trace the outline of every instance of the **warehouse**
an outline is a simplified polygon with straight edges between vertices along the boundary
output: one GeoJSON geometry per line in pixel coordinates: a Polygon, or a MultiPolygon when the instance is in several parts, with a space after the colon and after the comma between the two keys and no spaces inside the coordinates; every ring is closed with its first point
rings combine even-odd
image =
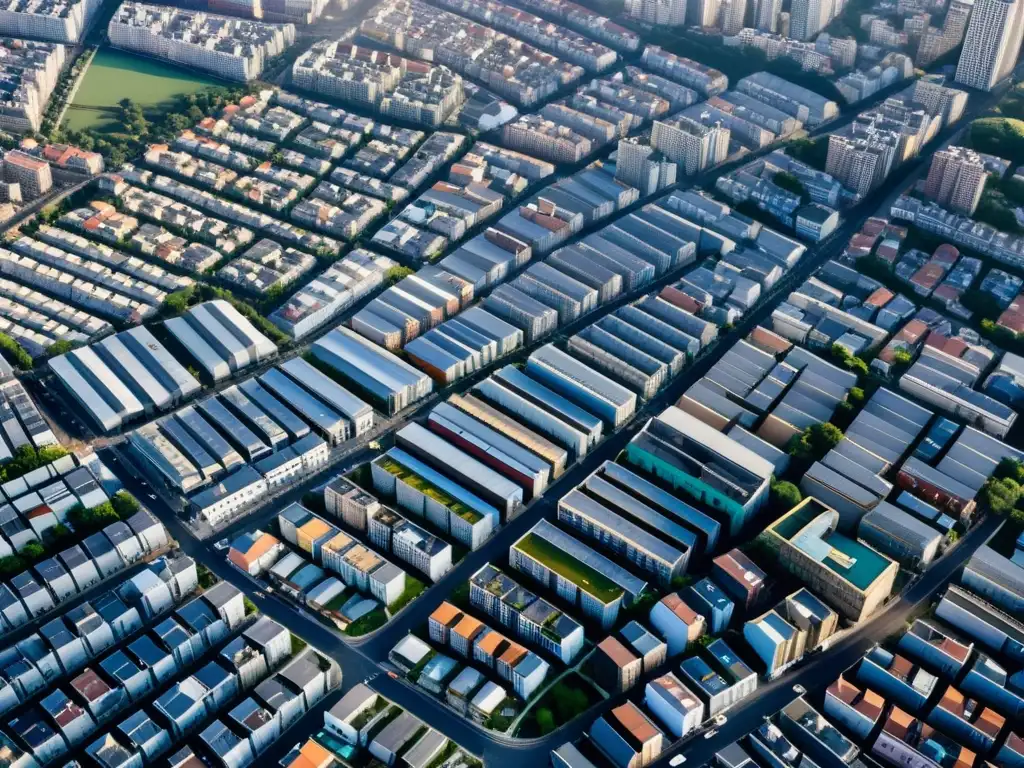
{"type": "Polygon", "coordinates": [[[702,319],[658,296],[650,296],[635,305],[641,310],[699,340],[701,348],[705,347],[717,338],[718,328],[715,324],[702,319]]]}
{"type": "Polygon", "coordinates": [[[517,416],[535,418],[530,422],[534,426],[557,429],[557,424],[564,424],[583,437],[582,443],[577,445],[576,454],[578,459],[603,438],[603,423],[599,417],[581,408],[513,366],[507,366],[496,371],[492,379],[499,388],[485,387],[487,381],[478,386],[483,393],[494,392],[493,401],[510,409],[515,405],[519,405],[514,411],[517,416]]]}
{"type": "Polygon", "coordinates": [[[251,429],[274,450],[288,442],[289,436],[281,426],[256,405],[238,386],[232,385],[221,392],[219,396],[223,403],[251,429]]]}
{"type": "MultiPolygon", "coordinates": [[[[150,368],[134,357],[117,334],[106,338],[96,344],[92,348],[108,366],[133,393],[143,405],[147,414],[170,407],[174,396],[153,374],[150,368]]],[[[193,380],[194,387],[190,388],[190,393],[199,389],[199,383],[193,380]]]]}
{"type": "Polygon", "coordinates": [[[368,394],[372,400],[380,404],[385,413],[392,415],[431,393],[433,388],[430,378],[388,352],[373,344],[347,329],[338,327],[317,341],[311,348],[312,355],[355,385],[358,392],[368,394]]]}
{"type": "Polygon", "coordinates": [[[511,283],[513,287],[557,311],[560,325],[571,323],[596,308],[598,304],[598,291],[551,266],[544,262],[539,262],[531,266],[511,283]]]}
{"type": "Polygon", "coordinates": [[[644,205],[637,215],[640,219],[661,230],[685,242],[690,242],[696,244],[701,242],[704,228],[686,218],[664,208],[657,204],[644,205]]]}
{"type": "Polygon", "coordinates": [[[174,416],[173,414],[155,422],[162,432],[186,457],[200,472],[205,478],[213,479],[222,474],[224,468],[192,435],[174,416]]]}
{"type": "Polygon", "coordinates": [[[608,630],[615,624],[621,605],[630,606],[647,589],[647,582],[554,525],[546,520],[542,520],[509,548],[509,564],[513,569],[529,575],[570,602],[578,605],[584,615],[599,622],[604,630],[608,630]]]}
{"type": "Polygon", "coordinates": [[[509,274],[515,271],[529,260],[532,254],[532,248],[523,241],[489,227],[484,233],[472,238],[439,263],[440,267],[472,283],[476,293],[505,280],[509,274]]]}
{"type": "Polygon", "coordinates": [[[681,563],[682,572],[685,572],[691,554],[702,547],[704,540],[693,531],[647,504],[641,495],[632,493],[615,483],[612,477],[601,475],[603,468],[599,468],[578,487],[578,491],[601,503],[605,507],[623,517],[636,523],[643,529],[656,532],[661,536],[671,540],[673,546],[685,556],[681,563]]]}
{"type": "Polygon", "coordinates": [[[543,493],[550,479],[550,465],[540,457],[524,448],[463,411],[446,402],[435,407],[428,416],[427,425],[432,431],[440,435],[454,445],[521,486],[533,498],[543,493]]]}
{"type": "Polygon", "coordinates": [[[664,340],[649,333],[635,326],[617,314],[606,316],[596,323],[596,327],[611,334],[653,358],[663,365],[667,367],[669,376],[675,376],[681,371],[686,361],[686,349],[681,350],[674,348],[664,340]]]}
{"type": "Polygon", "coordinates": [[[474,392],[488,402],[513,415],[539,432],[549,437],[558,444],[572,451],[576,457],[583,457],[591,444],[590,436],[571,422],[547,410],[528,397],[517,393],[514,388],[500,381],[495,375],[477,385],[474,392]]]}
{"type": "Polygon", "coordinates": [[[921,520],[884,501],[882,501],[861,519],[858,529],[858,537],[872,547],[906,565],[917,567],[926,567],[935,559],[942,537],[939,531],[921,520]]]}
{"type": "Polygon", "coordinates": [[[833,508],[839,515],[839,529],[846,532],[856,531],[862,517],[881,501],[881,497],[820,462],[815,462],[800,479],[799,485],[805,496],[813,496],[833,508]]]}
{"type": "MultiPolygon", "coordinates": [[[[426,277],[416,272],[399,281],[393,288],[419,300],[425,306],[432,308],[432,315],[437,315],[433,308],[439,312],[442,320],[447,317],[455,314],[461,309],[463,296],[461,291],[453,291],[450,285],[441,287],[426,277]]],[[[383,291],[382,296],[386,296],[392,288],[383,291]]]]}
{"type": "Polygon", "coordinates": [[[559,319],[557,311],[525,293],[512,285],[500,285],[483,301],[483,308],[500,319],[522,330],[527,344],[531,344],[554,331],[558,326],[559,319]]]}
{"type": "Polygon", "coordinates": [[[454,314],[473,300],[475,294],[472,283],[435,265],[424,265],[415,274],[416,278],[429,284],[443,294],[452,296],[457,302],[454,306],[449,303],[449,313],[454,314]]]}
{"type": "Polygon", "coordinates": [[[333,446],[345,441],[349,436],[349,425],[347,419],[320,401],[275,367],[258,377],[260,384],[279,399],[289,404],[313,429],[333,446]]]}
{"type": "Polygon", "coordinates": [[[103,432],[109,432],[118,428],[126,421],[141,415],[145,412],[144,406],[114,372],[103,362],[92,348],[85,347],[51,359],[48,364],[53,373],[59,378],[68,392],[84,409],[103,432]]]}
{"type": "Polygon", "coordinates": [[[789,465],[789,454],[765,441],[748,431],[738,424],[734,424],[726,433],[729,437],[773,464],[776,476],[782,476],[789,465]]]}
{"type": "Polygon", "coordinates": [[[502,511],[506,520],[510,520],[517,515],[523,503],[524,489],[464,452],[454,447],[417,423],[410,423],[396,433],[396,445],[454,480],[502,511]]]}
{"type": "Polygon", "coordinates": [[[568,454],[566,450],[484,402],[472,394],[460,395],[455,394],[449,398],[448,403],[490,427],[541,458],[550,466],[552,479],[558,478],[564,471],[568,462],[568,454]]]}
{"type": "Polygon", "coordinates": [[[198,403],[197,407],[210,422],[220,429],[222,433],[242,455],[247,462],[252,463],[271,453],[271,447],[266,444],[224,405],[215,395],[198,403]]]}
{"type": "MultiPolygon", "coordinates": [[[[691,506],[620,464],[608,461],[591,476],[605,481],[610,487],[606,489],[601,486],[603,492],[611,496],[611,488],[616,488],[659,514],[676,521],[687,532],[694,532],[697,540],[689,545],[694,555],[709,554],[717,547],[721,534],[721,524],[713,518],[691,506]]],[[[676,530],[680,544],[688,544],[688,539],[683,532],[676,530]]]]}
{"type": "Polygon", "coordinates": [[[598,303],[603,304],[618,297],[622,291],[622,276],[616,272],[592,261],[588,252],[583,251],[579,245],[570,245],[556,251],[546,259],[546,263],[593,289],[598,291],[598,303]]]}
{"type": "Polygon", "coordinates": [[[660,250],[657,246],[659,242],[658,233],[662,234],[660,245],[671,250],[682,246],[682,242],[675,239],[637,218],[635,214],[630,215],[616,220],[616,222],[600,230],[600,238],[617,247],[640,258],[654,266],[656,276],[660,276],[673,269],[674,253],[660,250]]]}
{"type": "Polygon", "coordinates": [[[129,445],[142,459],[142,466],[153,469],[163,481],[173,488],[183,493],[188,493],[210,481],[189,460],[160,430],[156,424],[147,424],[129,433],[129,445]]]}
{"type": "Polygon", "coordinates": [[[389,350],[397,350],[401,348],[404,341],[407,337],[414,337],[419,334],[419,324],[386,305],[379,305],[372,307],[368,305],[362,309],[349,320],[349,324],[356,332],[389,350]]]}
{"type": "Polygon", "coordinates": [[[676,235],[662,227],[659,221],[647,211],[642,210],[618,220],[612,230],[610,239],[615,243],[615,230],[622,233],[619,244],[628,247],[625,243],[630,242],[641,245],[640,255],[645,258],[649,256],[660,260],[664,266],[658,271],[661,273],[693,263],[696,258],[696,245],[694,241],[676,235]]]}
{"type": "Polygon", "coordinates": [[[646,400],[650,400],[668,379],[669,371],[665,364],[597,325],[590,325],[569,339],[567,347],[576,357],[632,388],[646,400]]]}
{"type": "Polygon", "coordinates": [[[283,428],[289,439],[293,441],[302,438],[311,432],[309,426],[288,407],[266,389],[254,377],[243,381],[238,386],[239,390],[257,407],[264,412],[283,428]]]}
{"type": "Polygon", "coordinates": [[[466,310],[457,317],[453,322],[464,324],[473,330],[495,341],[497,345],[497,356],[500,357],[511,353],[523,345],[524,335],[522,330],[492,314],[479,305],[466,310]]]}
{"type": "Polygon", "coordinates": [[[671,545],[620,515],[598,500],[576,489],[570,492],[558,501],[558,520],[584,537],[595,541],[618,558],[623,558],[638,570],[645,573],[664,587],[669,586],[674,578],[685,573],[690,554],[689,548],[681,548],[671,545]]]}
{"type": "Polygon", "coordinates": [[[616,310],[613,316],[680,352],[684,357],[681,365],[685,364],[686,358],[693,358],[700,350],[700,340],[671,325],[634,305],[626,305],[616,310]]]}
{"type": "Polygon", "coordinates": [[[758,512],[767,500],[770,480],[774,469],[771,463],[698,419],[676,407],[670,407],[646,424],[644,428],[626,447],[629,462],[685,491],[706,504],[729,515],[731,534],[737,534],[752,516],[758,512]]]}
{"type": "Polygon", "coordinates": [[[429,521],[434,525],[471,549],[477,549],[501,523],[501,514],[497,508],[400,448],[393,448],[371,463],[371,473],[375,489],[385,495],[395,497],[402,508],[429,521]],[[426,492],[431,490],[441,491],[428,496],[426,492]]]}
{"type": "Polygon", "coordinates": [[[650,283],[656,276],[655,264],[641,258],[632,252],[604,239],[599,232],[587,236],[576,246],[580,252],[593,262],[623,276],[623,290],[630,292],[650,283]]]}
{"type": "Polygon", "coordinates": [[[437,338],[444,341],[443,347],[453,352],[457,349],[461,349],[464,354],[472,357],[473,365],[478,367],[488,365],[498,357],[498,344],[495,339],[485,335],[463,322],[461,316],[447,321],[437,328],[433,329],[425,335],[429,338],[437,338]]]}
{"type": "Polygon", "coordinates": [[[175,419],[224,469],[229,471],[233,468],[243,463],[242,457],[231,446],[196,410],[193,406],[186,406],[164,420],[175,419]]]}
{"type": "Polygon", "coordinates": [[[263,362],[277,354],[277,347],[259,331],[228,302],[223,300],[214,300],[193,307],[181,316],[165,321],[165,327],[196,360],[214,381],[219,381],[249,366],[263,362]]]}
{"type": "Polygon", "coordinates": [[[637,399],[635,394],[558,349],[551,344],[547,344],[529,356],[526,369],[528,373],[574,402],[600,416],[615,428],[635,414],[637,399]]]}
{"type": "Polygon", "coordinates": [[[429,333],[407,343],[403,351],[413,363],[422,369],[436,382],[442,386],[450,384],[462,378],[474,369],[471,351],[467,351],[461,356],[454,354],[441,346],[437,339],[429,337],[429,333]]]}
{"type": "Polygon", "coordinates": [[[373,408],[348,391],[304,359],[298,357],[294,357],[279,365],[279,369],[346,418],[349,423],[350,436],[357,437],[372,429],[374,422],[373,408]]]}
{"type": "Polygon", "coordinates": [[[924,463],[912,456],[906,460],[899,470],[897,477],[897,484],[905,490],[916,491],[934,505],[953,515],[968,519],[975,505],[974,498],[975,494],[974,490],[946,474],[924,463]]]}

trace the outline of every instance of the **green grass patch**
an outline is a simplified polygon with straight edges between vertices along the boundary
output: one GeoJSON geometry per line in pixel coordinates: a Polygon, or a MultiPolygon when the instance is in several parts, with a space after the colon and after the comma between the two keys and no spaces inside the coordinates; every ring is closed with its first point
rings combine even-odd
{"type": "Polygon", "coordinates": [[[387,607],[392,616],[400,611],[414,599],[423,593],[427,586],[421,581],[407,574],[406,579],[406,587],[402,594],[387,607]]]}
{"type": "Polygon", "coordinates": [[[348,636],[356,637],[364,635],[374,631],[385,625],[388,621],[388,617],[384,608],[380,607],[352,622],[346,627],[345,632],[348,636]]]}
{"type": "Polygon", "coordinates": [[[533,705],[520,722],[515,735],[521,738],[531,738],[545,735],[580,716],[595,703],[601,701],[603,697],[599,693],[589,682],[577,673],[571,673],[549,688],[533,705]]]}
{"type": "Polygon", "coordinates": [[[92,129],[111,130],[117,127],[118,104],[123,99],[128,98],[146,108],[157,108],[179,97],[218,85],[218,81],[187,69],[110,48],[104,48],[97,51],[64,118],[72,130],[92,129]]]}

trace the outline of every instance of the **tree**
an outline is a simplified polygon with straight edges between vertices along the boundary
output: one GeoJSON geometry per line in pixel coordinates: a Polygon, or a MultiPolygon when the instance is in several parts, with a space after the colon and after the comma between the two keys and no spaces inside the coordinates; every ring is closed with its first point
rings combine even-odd
{"type": "Polygon", "coordinates": [[[44,558],[47,554],[43,544],[38,541],[33,541],[28,543],[19,551],[19,555],[29,564],[33,564],[44,558]]]}
{"type": "Polygon", "coordinates": [[[910,351],[903,349],[898,349],[893,354],[893,364],[897,367],[908,367],[911,363],[913,359],[912,353],[910,351]]]}
{"type": "Polygon", "coordinates": [[[844,347],[838,344],[832,344],[831,353],[832,357],[840,364],[862,377],[867,377],[869,373],[869,368],[866,362],[861,358],[851,355],[849,351],[844,347]]]}
{"type": "Polygon", "coordinates": [[[995,155],[1009,161],[1015,165],[1024,162],[1024,121],[1003,117],[992,117],[975,120],[969,128],[967,144],[977,151],[995,155]]]}
{"type": "Polygon", "coordinates": [[[864,390],[860,387],[852,387],[847,394],[847,400],[855,405],[860,405],[864,403],[866,397],[864,390]]]}
{"type": "Polygon", "coordinates": [[[27,565],[24,559],[20,555],[14,554],[9,556],[0,557],[0,579],[6,580],[17,575],[26,569],[27,565]]]}
{"type": "Polygon", "coordinates": [[[773,481],[770,487],[770,501],[773,512],[780,515],[792,509],[803,500],[802,494],[798,487],[792,483],[787,481],[773,481]]]}
{"type": "Polygon", "coordinates": [[[1010,515],[1014,510],[1020,497],[1021,487],[1015,480],[1009,478],[999,479],[993,476],[985,482],[978,494],[979,504],[983,511],[1002,516],[1010,515]]]}
{"type": "Polygon", "coordinates": [[[821,459],[843,439],[843,432],[833,424],[826,422],[811,425],[804,430],[802,434],[792,438],[788,447],[788,453],[795,458],[813,462],[821,459]]]}
{"type": "Polygon", "coordinates": [[[584,712],[589,706],[589,701],[585,692],[581,689],[569,686],[562,681],[554,685],[551,690],[551,697],[553,701],[554,710],[560,723],[568,722],[584,712]]]}
{"type": "Polygon", "coordinates": [[[546,735],[556,729],[553,712],[545,707],[537,710],[535,717],[538,729],[541,735],[546,735]]]}
{"type": "Polygon", "coordinates": [[[47,358],[51,358],[65,354],[71,351],[77,347],[76,343],[63,339],[56,341],[47,348],[45,353],[47,358]]]}
{"type": "Polygon", "coordinates": [[[816,140],[804,139],[797,139],[790,142],[786,148],[786,153],[799,161],[819,170],[824,170],[828,152],[828,138],[824,137],[816,140]]]}
{"type": "Polygon", "coordinates": [[[794,175],[788,172],[781,171],[772,176],[772,181],[776,186],[800,196],[802,202],[805,204],[810,202],[810,195],[803,183],[794,175]]]}
{"type": "Polygon", "coordinates": [[[121,520],[125,520],[131,517],[140,510],[140,505],[137,499],[127,491],[120,490],[110,499],[111,507],[121,520]]]}
{"type": "Polygon", "coordinates": [[[399,282],[406,277],[413,274],[413,270],[407,267],[401,266],[399,265],[388,269],[385,275],[385,279],[388,285],[393,285],[399,282]]]}
{"type": "Polygon", "coordinates": [[[999,479],[1011,479],[1020,485],[1024,485],[1024,462],[1019,461],[1009,457],[1006,457],[1000,461],[995,470],[993,476],[999,479]]]}
{"type": "Polygon", "coordinates": [[[115,510],[111,502],[107,501],[90,509],[86,509],[81,505],[77,505],[68,512],[68,519],[74,527],[77,533],[84,536],[96,532],[121,519],[115,510]]]}

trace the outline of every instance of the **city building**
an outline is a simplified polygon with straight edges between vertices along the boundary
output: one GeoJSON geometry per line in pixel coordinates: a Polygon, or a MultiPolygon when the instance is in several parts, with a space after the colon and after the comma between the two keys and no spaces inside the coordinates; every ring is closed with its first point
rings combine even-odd
{"type": "Polygon", "coordinates": [[[643,670],[643,660],[613,636],[608,636],[598,644],[589,661],[595,681],[607,691],[613,694],[622,693],[631,688],[638,682],[643,670]]]}
{"type": "Polygon", "coordinates": [[[833,4],[832,0],[794,0],[791,9],[791,14],[789,36],[797,40],[809,40],[817,35],[831,20],[833,4]]]}
{"type": "Polygon", "coordinates": [[[900,135],[892,131],[881,129],[857,136],[830,134],[825,171],[837,179],[842,185],[860,196],[864,196],[881,185],[895,165],[900,135]]]}
{"type": "MultiPolygon", "coordinates": [[[[65,63],[67,54],[64,45],[5,38],[0,40],[0,72],[3,76],[3,86],[0,90],[0,129],[10,133],[20,134],[29,131],[38,131],[50,97],[65,63]]],[[[7,8],[0,12],[0,25],[4,15],[11,14],[7,8]]]]}
{"type": "Polygon", "coordinates": [[[664,735],[642,712],[633,702],[626,702],[598,718],[591,727],[590,732],[591,741],[611,762],[617,768],[644,768],[656,760],[664,747],[664,735]]]}
{"type": "Polygon", "coordinates": [[[668,657],[675,657],[686,651],[690,644],[696,642],[705,632],[706,623],[704,617],[686,604],[678,593],[669,593],[653,606],[649,615],[650,624],[664,640],[667,646],[668,657]]]}
{"type": "Polygon", "coordinates": [[[462,103],[464,98],[462,78],[443,66],[434,66],[377,50],[356,46],[342,40],[326,41],[317,42],[297,59],[292,68],[293,80],[298,87],[321,94],[375,109],[386,117],[436,128],[443,124],[462,103]]]}
{"type": "Polygon", "coordinates": [[[616,157],[616,173],[615,178],[639,190],[641,197],[647,197],[675,183],[678,166],[656,148],[635,138],[619,140],[616,157]]]}
{"type": "Polygon", "coordinates": [[[621,607],[631,605],[647,587],[646,582],[543,519],[509,548],[509,561],[512,568],[527,574],[572,604],[579,606],[584,615],[600,623],[607,630],[615,623],[621,607]]]}
{"type": "Polygon", "coordinates": [[[641,432],[626,446],[627,461],[729,516],[731,534],[737,534],[767,500],[770,480],[774,472],[774,464],[679,408],[672,406],[648,421],[641,432]]]}
{"type": "Polygon", "coordinates": [[[688,605],[705,619],[708,633],[715,635],[721,634],[727,629],[733,614],[734,604],[718,586],[710,578],[704,578],[687,588],[683,594],[688,605]]]}
{"type": "Polygon", "coordinates": [[[674,27],[682,26],[686,22],[687,6],[687,0],[627,0],[625,7],[626,13],[633,18],[644,23],[657,27],[669,26],[674,27]]]}
{"type": "Polygon", "coordinates": [[[1024,33],[1024,5],[1018,0],[978,0],[973,7],[955,77],[957,83],[988,92],[997,83],[1009,75],[1016,63],[1024,33]]]}
{"type": "Polygon", "coordinates": [[[649,682],[645,689],[645,705],[670,734],[676,738],[682,738],[695,730],[703,720],[704,706],[700,699],[681,682],[677,676],[670,672],[649,682]]]}
{"type": "Polygon", "coordinates": [[[686,658],[679,667],[679,677],[686,687],[698,695],[705,707],[704,713],[706,717],[713,717],[755,691],[757,686],[757,674],[746,665],[722,639],[717,639],[705,647],[699,649],[697,654],[686,658]]]}
{"type": "Polygon", "coordinates": [[[19,150],[13,150],[5,153],[2,159],[3,179],[6,183],[19,185],[23,199],[31,200],[49,192],[53,187],[52,173],[49,163],[44,160],[25,153],[19,150]]]}
{"type": "Polygon", "coordinates": [[[977,207],[987,178],[984,160],[975,151],[964,147],[949,146],[934,153],[927,177],[924,183],[924,194],[942,206],[971,217],[977,207]]]}
{"type": "Polygon", "coordinates": [[[869,547],[837,532],[839,513],[812,497],[808,497],[768,527],[759,537],[776,554],[779,564],[799,578],[817,595],[850,621],[861,621],[878,609],[891,594],[898,571],[898,565],[869,547]]]}
{"type": "Polygon", "coordinates": [[[774,608],[761,616],[744,623],[743,636],[765,664],[769,676],[773,678],[812,650],[818,648],[834,634],[838,627],[838,615],[826,606],[806,589],[801,589],[788,597],[774,608]]]}
{"type": "Polygon", "coordinates": [[[766,574],[746,555],[740,550],[735,548],[715,558],[712,563],[712,574],[715,582],[734,600],[747,609],[757,603],[765,587],[766,574]]]}
{"type": "Polygon", "coordinates": [[[257,78],[269,60],[281,54],[295,42],[295,27],[289,24],[279,26],[193,11],[125,1],[110,20],[107,31],[111,45],[217,75],[226,79],[247,82],[257,78]]]}
{"type": "Polygon", "coordinates": [[[17,38],[37,38],[63,44],[74,44],[78,43],[102,5],[102,0],[80,0],[76,2],[47,2],[41,3],[36,0],[19,0],[10,4],[0,11],[0,34],[17,38]]]}
{"type": "Polygon", "coordinates": [[[660,152],[664,157],[678,166],[684,175],[694,175],[722,162],[727,158],[730,133],[729,129],[717,124],[713,126],[707,126],[687,117],[679,117],[669,121],[655,121],[651,134],[651,147],[660,152]]]}

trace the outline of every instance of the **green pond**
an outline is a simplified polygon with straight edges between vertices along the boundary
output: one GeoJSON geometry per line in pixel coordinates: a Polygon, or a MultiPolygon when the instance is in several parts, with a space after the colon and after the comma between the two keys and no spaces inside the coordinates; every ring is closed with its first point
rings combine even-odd
{"type": "Polygon", "coordinates": [[[144,107],[154,107],[177,96],[195,92],[219,84],[216,80],[147,58],[111,49],[101,49],[95,55],[65,116],[65,121],[71,129],[103,128],[113,122],[109,113],[101,108],[116,108],[121,100],[127,98],[144,107]]]}

